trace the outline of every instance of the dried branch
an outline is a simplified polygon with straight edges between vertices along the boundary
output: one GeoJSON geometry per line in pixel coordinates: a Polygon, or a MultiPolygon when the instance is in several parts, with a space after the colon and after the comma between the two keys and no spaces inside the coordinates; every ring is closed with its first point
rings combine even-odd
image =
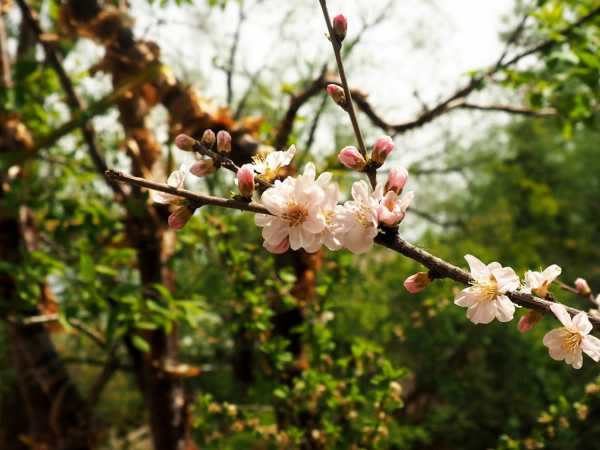
{"type": "MultiPolygon", "coordinates": [[[[375,239],[376,243],[420,263],[436,274],[436,278],[448,278],[466,285],[470,285],[475,281],[468,272],[431,254],[424,250],[407,242],[399,236],[397,228],[393,229],[385,228],[375,239]]],[[[106,176],[114,180],[137,186],[151,189],[171,194],[189,200],[193,206],[211,205],[231,209],[235,209],[263,214],[271,214],[264,206],[256,203],[249,203],[198,194],[190,191],[175,188],[165,184],[153,182],[119,172],[107,171],[106,176]]],[[[513,291],[506,294],[515,304],[526,308],[538,310],[544,313],[551,312],[550,307],[554,302],[525,293],[513,291]]],[[[589,319],[596,329],[600,329],[600,320],[588,315],[589,319]]],[[[566,306],[568,312],[572,314],[580,313],[582,311],[566,306]]]]}
{"type": "Polygon", "coordinates": [[[0,86],[6,89],[10,88],[12,85],[11,67],[10,60],[8,50],[8,43],[4,20],[5,16],[4,10],[0,9],[0,86]]]}

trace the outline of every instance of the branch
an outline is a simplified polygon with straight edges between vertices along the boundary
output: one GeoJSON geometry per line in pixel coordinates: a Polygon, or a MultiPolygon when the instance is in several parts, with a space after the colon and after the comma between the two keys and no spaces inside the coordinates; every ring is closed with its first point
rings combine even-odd
{"type": "Polygon", "coordinates": [[[340,41],[337,37],[333,29],[332,22],[327,7],[326,0],[319,0],[328,31],[330,40],[334,53],[342,86],[346,97],[346,109],[349,115],[357,142],[358,144],[359,150],[365,159],[367,158],[367,153],[365,144],[358,123],[351,93],[347,79],[342,59],[341,50],[342,45],[340,41]]]}
{"type": "Polygon", "coordinates": [[[8,42],[4,20],[5,14],[2,8],[0,8],[0,85],[5,89],[12,87],[12,81],[10,60],[8,50],[8,42]]]}
{"type": "MultiPolygon", "coordinates": [[[[420,263],[436,274],[437,278],[448,278],[466,285],[471,285],[474,281],[470,274],[464,270],[435,256],[420,248],[411,244],[400,237],[397,229],[385,228],[375,239],[376,243],[420,263]]],[[[253,202],[249,203],[198,194],[193,192],[173,187],[166,184],[158,183],[110,170],[105,173],[108,178],[129,184],[171,194],[189,200],[193,206],[211,205],[231,209],[235,209],[270,215],[272,214],[262,205],[253,202]]],[[[533,309],[546,313],[551,312],[550,307],[554,302],[528,294],[514,291],[506,293],[508,297],[516,304],[526,308],[533,309]]],[[[596,329],[600,329],[600,320],[588,315],[589,319],[596,329]]],[[[570,314],[576,314],[582,311],[566,306],[565,307],[570,314]]]]}

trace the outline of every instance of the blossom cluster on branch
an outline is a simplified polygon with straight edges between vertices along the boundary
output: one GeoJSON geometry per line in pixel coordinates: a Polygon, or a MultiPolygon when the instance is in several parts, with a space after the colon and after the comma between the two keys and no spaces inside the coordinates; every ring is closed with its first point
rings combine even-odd
{"type": "MultiPolygon", "coordinates": [[[[330,21],[325,0],[320,0],[340,74],[341,83],[327,85],[327,93],[350,117],[358,145],[345,147],[338,154],[338,161],[347,168],[367,174],[370,184],[363,180],[354,182],[351,189],[352,199],[342,203],[340,189],[328,172],[317,175],[315,164],[309,162],[300,175],[290,177],[290,166],[296,151],[294,145],[286,151],[274,151],[258,154],[251,162],[238,168],[228,156],[231,151],[231,136],[223,130],[216,135],[209,129],[205,132],[200,143],[187,135],[179,135],[174,142],[181,150],[199,152],[203,157],[189,168],[183,166],[170,175],[167,182],[171,190],[181,190],[188,172],[198,176],[207,176],[222,167],[235,172],[239,195],[234,196],[238,206],[226,205],[219,199],[211,199],[211,203],[256,212],[255,223],[262,228],[265,249],[276,254],[302,249],[309,253],[316,252],[323,246],[331,250],[347,249],[357,254],[369,251],[380,233],[397,232],[397,226],[402,222],[413,199],[413,192],[402,194],[408,179],[408,171],[402,167],[391,168],[385,184],[377,182],[376,173],[394,149],[394,142],[388,135],[377,139],[368,155],[357,121],[341,57],[340,49],[347,32],[347,19],[340,14],[330,21]],[[257,205],[251,202],[256,192],[261,200],[257,205]]],[[[576,369],[583,367],[583,353],[600,362],[600,339],[590,335],[593,326],[587,313],[571,309],[573,317],[561,303],[555,303],[548,289],[561,273],[561,268],[553,264],[541,272],[527,271],[523,284],[513,269],[494,262],[486,265],[473,255],[465,255],[471,275],[437,258],[425,254],[426,259],[445,266],[446,275],[440,275],[428,264],[414,255],[424,256],[422,251],[412,249],[410,256],[429,267],[429,272],[420,272],[410,276],[403,282],[407,291],[414,294],[424,290],[434,279],[446,276],[470,285],[457,294],[454,303],[467,309],[467,318],[476,324],[487,324],[493,321],[508,322],[514,318],[516,306],[513,300],[532,309],[520,319],[518,327],[521,332],[529,331],[543,318],[542,312],[552,312],[563,326],[547,333],[542,340],[554,360],[563,360],[576,369]],[[514,298],[524,294],[529,296],[529,303],[514,298]]],[[[174,206],[168,224],[174,228],[182,228],[191,217],[197,205],[169,192],[160,192],[154,195],[154,201],[174,206]]],[[[561,286],[600,305],[599,298],[594,298],[585,280],[577,279],[574,288],[561,286]]]]}

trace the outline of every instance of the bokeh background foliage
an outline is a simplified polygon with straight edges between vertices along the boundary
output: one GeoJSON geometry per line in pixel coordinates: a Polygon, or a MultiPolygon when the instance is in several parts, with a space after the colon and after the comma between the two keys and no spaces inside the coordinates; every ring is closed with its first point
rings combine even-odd
{"type": "MultiPolygon", "coordinates": [[[[2,17],[10,71],[1,91],[0,312],[0,447],[4,449],[148,449],[239,448],[392,449],[588,449],[598,447],[600,390],[598,367],[588,360],[580,372],[549,359],[541,336],[556,323],[548,317],[527,335],[518,334],[516,323],[473,326],[452,302],[458,286],[439,280],[421,294],[411,296],[401,287],[405,277],[420,269],[413,261],[379,248],[359,258],[346,252],[273,256],[263,250],[251,215],[213,209],[200,209],[185,228],[175,234],[166,227],[167,210],[152,204],[144,191],[119,198],[106,184],[90,154],[81,107],[65,99],[64,86],[39,42],[61,57],[79,97],[94,112],[95,143],[107,165],[159,180],[188,156],[173,149],[172,138],[181,131],[198,136],[206,128],[231,130],[240,161],[258,144],[277,143],[288,104],[318,76],[329,57],[277,55],[277,64],[252,72],[236,65],[236,43],[257,10],[274,7],[275,1],[149,1],[154,11],[186,10],[214,51],[213,69],[230,81],[221,99],[209,100],[215,79],[198,70],[161,66],[158,78],[135,87],[98,110],[98,101],[140,70],[178,52],[151,43],[153,27],[141,30],[128,21],[145,2],[47,1],[20,2],[37,13],[45,33],[40,38],[22,17],[20,5],[4,0],[2,17]],[[238,32],[222,37],[216,24],[232,19],[238,32]],[[60,139],[47,139],[69,120],[76,125],[60,139]],[[200,88],[202,97],[190,93],[189,82],[200,88]]],[[[520,273],[558,263],[566,283],[585,275],[592,288],[600,286],[600,178],[598,101],[600,90],[600,7],[598,0],[540,0],[515,3],[504,28],[511,31],[527,15],[517,39],[509,31],[501,36],[516,54],[541,42],[552,42],[515,66],[505,67],[479,82],[473,91],[483,103],[515,103],[528,113],[469,111],[410,132],[436,136],[440,150],[415,154],[402,144],[405,134],[395,136],[399,150],[391,164],[408,164],[419,211],[402,225],[400,232],[435,254],[461,265],[465,253],[512,266],[520,273]],[[487,114],[498,117],[472,136],[468,128],[487,114]],[[590,13],[594,17],[565,34],[561,31],[590,13]]],[[[302,107],[284,143],[298,142],[300,162],[314,161],[348,187],[353,177],[336,165],[334,151],[353,140],[344,118],[320,93],[302,107]]],[[[192,188],[226,197],[235,187],[227,174],[192,182],[192,188]]],[[[351,70],[365,64],[377,47],[361,44],[362,34],[346,48],[351,70]]],[[[317,3],[288,8],[281,27],[302,27],[303,7],[317,13],[317,3]]],[[[567,292],[554,293],[578,308],[590,307],[567,292]]],[[[365,25],[365,35],[386,20],[385,14],[365,25]]],[[[369,138],[383,132],[363,117],[369,138]]],[[[470,80],[488,69],[476,68],[464,78],[470,80]]]]}

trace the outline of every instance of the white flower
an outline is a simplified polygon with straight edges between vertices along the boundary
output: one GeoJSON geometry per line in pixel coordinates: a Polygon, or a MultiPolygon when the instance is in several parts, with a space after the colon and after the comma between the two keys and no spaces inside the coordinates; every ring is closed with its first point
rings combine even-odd
{"type": "Polygon", "coordinates": [[[411,192],[407,193],[404,197],[400,198],[396,192],[389,190],[381,200],[378,210],[378,217],[379,221],[389,226],[394,226],[399,224],[404,218],[406,213],[415,195],[411,192]]]}
{"type": "Polygon", "coordinates": [[[287,151],[273,151],[266,153],[260,153],[253,158],[253,163],[254,171],[261,175],[262,178],[268,181],[274,180],[277,176],[281,168],[288,166],[291,162],[296,152],[296,148],[293,144],[287,151]]]}
{"type": "Polygon", "coordinates": [[[588,334],[593,328],[585,312],[580,312],[572,318],[562,304],[555,303],[549,307],[562,324],[563,327],[550,331],[544,336],[543,341],[544,345],[548,347],[551,358],[557,360],[563,360],[577,370],[583,366],[583,359],[582,352],[584,352],[596,362],[600,361],[600,339],[588,334]]]}
{"type": "Polygon", "coordinates": [[[321,206],[325,196],[323,189],[315,181],[316,170],[314,164],[308,163],[305,169],[304,174],[295,179],[290,176],[283,181],[276,181],[274,186],[268,189],[262,194],[261,201],[272,215],[256,214],[255,221],[258,226],[263,227],[262,235],[265,240],[265,249],[276,248],[289,236],[290,249],[295,250],[303,248],[308,252],[316,252],[321,246],[320,234],[325,229],[326,223],[321,211],[321,206]]]}
{"type": "Polygon", "coordinates": [[[343,205],[338,205],[335,210],[334,221],[335,234],[343,246],[353,252],[359,254],[367,251],[373,246],[373,242],[378,232],[378,211],[379,203],[381,199],[383,186],[379,185],[373,193],[368,185],[364,180],[353,183],[352,190],[353,201],[348,201],[343,205]]]}
{"type": "MultiPolygon", "coordinates": [[[[182,164],[179,169],[172,172],[169,176],[167,180],[167,184],[172,187],[179,189],[183,187],[189,169],[186,165],[182,164]]],[[[174,195],[167,193],[158,191],[154,191],[152,195],[154,202],[162,204],[176,204],[181,203],[182,199],[174,195]]]]}
{"type": "Polygon", "coordinates": [[[469,265],[471,274],[474,280],[473,284],[459,293],[455,299],[455,304],[462,307],[467,307],[467,318],[474,323],[490,323],[495,318],[502,322],[506,322],[512,320],[515,310],[515,306],[505,294],[509,291],[517,290],[521,282],[512,268],[508,267],[502,267],[500,263],[494,261],[487,266],[473,255],[466,255],[465,258],[469,265]]]}
{"type": "Polygon", "coordinates": [[[323,189],[324,197],[321,207],[321,213],[325,221],[325,227],[320,236],[320,242],[328,248],[328,249],[333,251],[338,250],[343,246],[336,235],[336,230],[335,213],[337,205],[340,199],[340,193],[338,185],[330,180],[332,177],[330,173],[326,172],[320,175],[316,181],[317,184],[323,189]]]}
{"type": "Polygon", "coordinates": [[[536,295],[544,299],[548,293],[549,285],[561,274],[562,270],[558,265],[554,264],[546,268],[543,272],[527,271],[525,275],[525,281],[524,292],[536,295]]]}

